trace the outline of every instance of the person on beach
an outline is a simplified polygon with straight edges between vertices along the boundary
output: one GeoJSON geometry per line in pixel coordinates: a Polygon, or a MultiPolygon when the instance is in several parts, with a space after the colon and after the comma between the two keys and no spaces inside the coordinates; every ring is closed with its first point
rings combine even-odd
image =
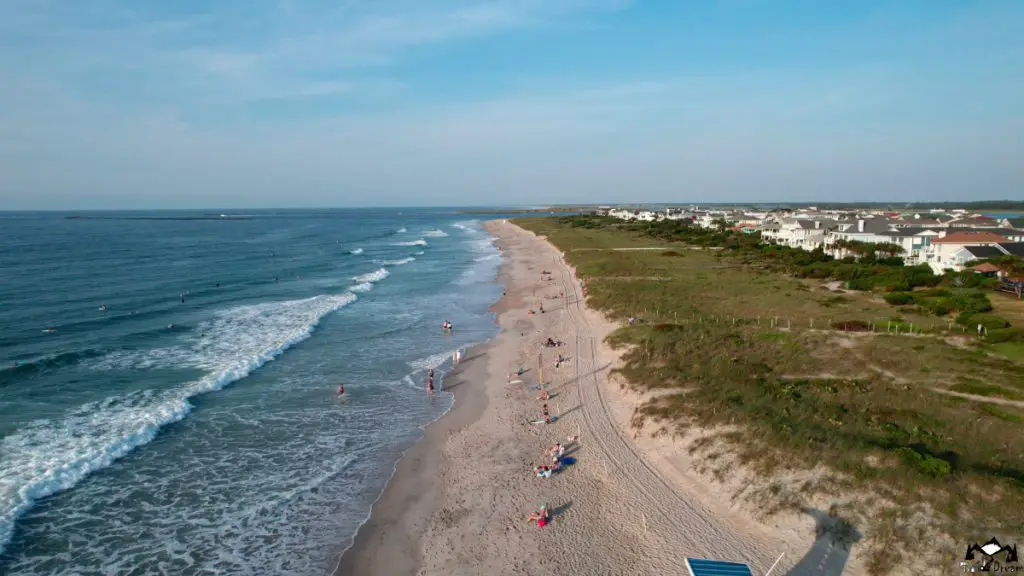
{"type": "Polygon", "coordinates": [[[550,478],[556,470],[555,466],[545,465],[535,466],[534,471],[535,475],[539,478],[550,478]]]}
{"type": "Polygon", "coordinates": [[[550,398],[549,394],[547,390],[542,390],[540,395],[538,396],[538,400],[542,401],[546,401],[550,398]]]}
{"type": "Polygon", "coordinates": [[[545,423],[550,425],[551,421],[551,418],[548,404],[544,403],[542,407],[542,411],[545,423]]]}
{"type": "Polygon", "coordinates": [[[528,518],[527,522],[536,522],[538,527],[542,527],[550,522],[550,512],[547,504],[545,503],[540,506],[538,510],[532,512],[528,518]]]}
{"type": "Polygon", "coordinates": [[[552,457],[553,462],[558,463],[565,454],[565,447],[560,443],[555,443],[557,444],[548,449],[547,454],[552,457]]]}

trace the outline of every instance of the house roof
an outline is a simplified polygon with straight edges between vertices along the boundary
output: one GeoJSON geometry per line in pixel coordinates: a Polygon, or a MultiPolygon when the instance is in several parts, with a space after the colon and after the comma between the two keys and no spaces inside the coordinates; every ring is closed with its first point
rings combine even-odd
{"type": "Polygon", "coordinates": [[[987,262],[971,267],[975,272],[986,273],[999,272],[1000,268],[993,264],[987,262]]]}
{"type": "Polygon", "coordinates": [[[1001,243],[1000,246],[1003,250],[1014,256],[1024,258],[1024,242],[1012,242],[1010,243],[1001,243]]]}
{"type": "Polygon", "coordinates": [[[972,217],[965,217],[956,219],[950,222],[951,225],[956,226],[997,226],[999,221],[993,218],[985,216],[976,216],[972,217]]]}
{"type": "Polygon", "coordinates": [[[987,228],[983,231],[1009,237],[1012,236],[1024,236],[1024,230],[1020,230],[1012,228],[987,228]]]}
{"type": "Polygon", "coordinates": [[[894,221],[894,224],[901,226],[932,226],[942,224],[948,221],[950,219],[936,218],[905,218],[894,221]]]}
{"type": "Polygon", "coordinates": [[[987,246],[966,246],[962,249],[969,252],[973,256],[978,259],[983,259],[1001,256],[1006,254],[996,246],[985,245],[987,246]]]}
{"type": "Polygon", "coordinates": [[[952,232],[943,237],[933,239],[931,243],[946,244],[972,244],[976,245],[981,244],[997,244],[1005,242],[1006,238],[1001,235],[989,232],[952,232]]]}
{"type": "Polygon", "coordinates": [[[928,228],[909,227],[905,228],[900,228],[888,231],[886,234],[890,236],[902,237],[905,236],[913,236],[925,232],[938,232],[938,230],[928,228]]]}
{"type": "Polygon", "coordinates": [[[856,220],[848,223],[843,232],[849,234],[857,234],[855,233],[885,235],[891,231],[891,224],[887,219],[875,218],[873,219],[864,219],[864,228],[863,232],[858,230],[858,223],[856,220]]]}

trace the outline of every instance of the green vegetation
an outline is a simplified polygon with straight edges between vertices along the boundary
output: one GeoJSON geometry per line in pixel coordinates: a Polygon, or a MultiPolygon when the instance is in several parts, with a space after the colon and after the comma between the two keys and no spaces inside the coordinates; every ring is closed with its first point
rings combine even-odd
{"type": "MultiPolygon", "coordinates": [[[[619,320],[637,316],[638,324],[617,329],[608,342],[623,352],[620,372],[637,391],[658,391],[635,415],[637,425],[653,423],[682,434],[694,426],[723,430],[718,439],[729,443],[741,461],[767,474],[828,464],[832,477],[798,487],[803,496],[860,493],[865,499],[845,510],[869,538],[903,538],[904,544],[918,544],[915,536],[890,534],[875,519],[881,516],[912,525],[912,510],[901,505],[908,501],[927,505],[936,516],[934,526],[960,539],[983,537],[975,532],[1024,526],[1024,454],[1013,440],[1024,432],[1018,408],[994,408],[986,402],[1024,398],[1024,370],[1000,347],[1021,346],[1016,340],[979,348],[971,332],[958,327],[950,333],[949,321],[936,313],[939,303],[984,325],[1006,326],[1019,302],[982,305],[985,287],[894,263],[891,254],[866,251],[837,261],[824,254],[758,244],[758,236],[689,228],[672,222],[634,224],[594,217],[519,219],[518,224],[545,236],[563,251],[586,284],[588,304],[619,320]],[[865,289],[836,292],[824,284],[830,280],[865,289]],[[657,247],[657,251],[619,251],[606,248],[657,247]],[[964,500],[967,494],[992,494],[991,498],[964,500]],[[963,397],[941,392],[960,392],[974,397],[963,397]]],[[[1012,328],[990,328],[989,336],[1016,331],[1012,328]]]]}

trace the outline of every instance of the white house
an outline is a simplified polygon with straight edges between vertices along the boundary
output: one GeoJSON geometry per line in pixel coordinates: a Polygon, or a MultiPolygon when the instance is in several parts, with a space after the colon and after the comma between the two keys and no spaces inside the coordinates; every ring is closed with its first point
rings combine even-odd
{"type": "Polygon", "coordinates": [[[793,248],[800,248],[810,251],[825,245],[828,233],[837,225],[834,221],[821,219],[815,220],[796,218],[785,218],[780,223],[766,226],[762,231],[762,236],[793,248]]]}
{"type": "Polygon", "coordinates": [[[890,242],[891,232],[895,229],[888,220],[879,218],[859,219],[852,222],[847,222],[840,223],[838,228],[830,234],[829,243],[839,240],[856,241],[866,243],[885,243],[890,242]]]}
{"type": "Polygon", "coordinates": [[[967,256],[962,250],[967,247],[986,246],[997,246],[1002,243],[1008,243],[1006,237],[990,232],[942,231],[939,237],[933,238],[929,249],[923,253],[925,257],[921,260],[928,264],[936,274],[941,274],[945,269],[961,270],[967,256]]]}

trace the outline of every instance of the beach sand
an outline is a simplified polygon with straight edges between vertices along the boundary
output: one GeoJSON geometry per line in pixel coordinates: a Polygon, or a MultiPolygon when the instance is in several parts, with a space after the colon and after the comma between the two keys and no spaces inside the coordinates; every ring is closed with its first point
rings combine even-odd
{"type": "Polygon", "coordinates": [[[821,519],[813,513],[777,518],[769,526],[753,520],[749,511],[730,501],[731,487],[716,485],[695,472],[691,457],[670,439],[635,434],[627,425],[639,398],[625,390],[608,375],[618,357],[603,341],[616,326],[583,304],[579,283],[552,244],[509,223],[497,220],[487,224],[506,256],[498,280],[507,286],[507,294],[495,307],[502,333],[490,343],[473,349],[448,379],[457,399],[447,416],[427,427],[426,436],[402,458],[389,485],[337,568],[336,574],[365,576],[509,574],[580,574],[593,575],[686,574],[686,556],[745,562],[762,575],[785,552],[773,574],[858,574],[859,567],[847,564],[847,552],[818,536],[821,519]],[[573,435],[580,438],[567,454],[577,461],[550,479],[535,478],[533,466],[548,463],[544,449],[573,435]],[[542,414],[536,388],[540,366],[551,397],[548,403],[557,420],[550,424],[530,424],[542,414]],[[540,529],[525,518],[543,502],[553,509],[552,524],[540,529]],[[560,348],[546,348],[541,344],[548,337],[565,342],[560,348]],[[558,353],[570,359],[557,369],[553,366],[558,353]],[[527,370],[520,378],[513,374],[519,366],[527,370]],[[549,281],[541,277],[544,269],[552,273],[549,281]]]}

